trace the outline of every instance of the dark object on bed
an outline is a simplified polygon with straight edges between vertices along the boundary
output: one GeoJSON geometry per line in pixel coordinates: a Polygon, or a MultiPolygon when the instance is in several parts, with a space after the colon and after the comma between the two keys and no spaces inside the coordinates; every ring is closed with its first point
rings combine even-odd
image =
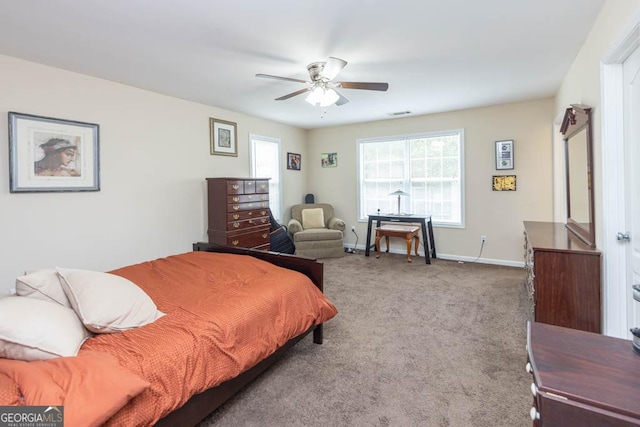
{"type": "Polygon", "coordinates": [[[282,225],[278,223],[270,212],[270,220],[271,224],[270,235],[270,251],[274,252],[290,254],[294,254],[295,250],[294,244],[287,230],[286,226],[282,225]]]}
{"type": "MultiPolygon", "coordinates": [[[[322,323],[300,335],[288,341],[274,353],[251,368],[236,377],[191,398],[184,405],[158,421],[157,426],[175,427],[180,426],[194,426],[203,419],[214,411],[241,389],[253,380],[282,357],[286,351],[311,332],[313,331],[313,342],[322,345],[323,335],[322,323]]],[[[323,265],[314,260],[302,258],[284,254],[279,254],[249,249],[230,247],[201,242],[193,244],[193,251],[202,251],[228,253],[247,255],[269,262],[275,265],[300,272],[310,278],[321,292],[323,289],[323,265]]]]}

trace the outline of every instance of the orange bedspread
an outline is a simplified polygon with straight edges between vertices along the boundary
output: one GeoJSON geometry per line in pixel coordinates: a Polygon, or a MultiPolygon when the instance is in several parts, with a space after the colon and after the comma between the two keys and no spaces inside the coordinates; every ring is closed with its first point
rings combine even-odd
{"type": "Polygon", "coordinates": [[[202,252],[191,252],[123,268],[110,272],[129,279],[142,288],[166,315],[149,325],[122,333],[98,335],[87,340],[80,351],[101,351],[115,356],[122,366],[150,382],[151,386],[133,399],[110,419],[109,425],[143,426],[152,424],[187,401],[191,396],[236,376],[271,354],[286,341],[331,318],[338,312],[306,276],[248,256],[202,252]]]}

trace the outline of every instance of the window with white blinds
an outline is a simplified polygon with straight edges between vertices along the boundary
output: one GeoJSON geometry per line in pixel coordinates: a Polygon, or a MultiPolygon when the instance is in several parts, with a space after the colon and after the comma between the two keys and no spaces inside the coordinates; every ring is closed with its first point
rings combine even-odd
{"type": "Polygon", "coordinates": [[[361,220],[367,219],[367,215],[379,212],[383,214],[398,213],[398,198],[389,194],[399,189],[409,195],[400,197],[400,213],[419,215],[432,215],[432,222],[437,225],[460,227],[464,226],[464,155],[464,131],[458,130],[399,136],[383,138],[358,139],[359,161],[359,204],[358,215],[361,220]]]}
{"type": "Polygon", "coordinates": [[[250,134],[250,140],[251,154],[250,158],[251,164],[251,176],[261,178],[270,178],[269,185],[269,207],[275,219],[281,223],[283,219],[282,212],[281,168],[280,155],[280,139],[250,134]]]}

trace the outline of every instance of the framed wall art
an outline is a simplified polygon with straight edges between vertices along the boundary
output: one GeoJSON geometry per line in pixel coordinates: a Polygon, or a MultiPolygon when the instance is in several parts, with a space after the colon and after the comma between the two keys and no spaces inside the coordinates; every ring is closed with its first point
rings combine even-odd
{"type": "Polygon", "coordinates": [[[99,125],[97,124],[39,116],[14,112],[8,112],[9,134],[10,192],[58,192],[81,191],[100,191],[99,153],[99,125]]]}
{"type": "Polygon", "coordinates": [[[301,169],[301,155],[296,153],[287,153],[287,169],[300,171],[301,169]]]}
{"type": "Polygon", "coordinates": [[[322,153],[321,156],[321,166],[324,168],[337,167],[338,160],[338,156],[337,153],[322,153]]]}
{"type": "Polygon", "coordinates": [[[496,141],[496,170],[503,170],[514,169],[514,140],[504,140],[502,141],[496,141]]]}
{"type": "Polygon", "coordinates": [[[237,125],[233,122],[210,118],[210,138],[211,154],[214,155],[233,156],[237,157],[238,154],[237,149],[237,141],[236,137],[237,133],[236,129],[237,125]]]}
{"type": "Polygon", "coordinates": [[[492,176],[492,191],[516,191],[516,175],[505,175],[501,176],[492,176]]]}

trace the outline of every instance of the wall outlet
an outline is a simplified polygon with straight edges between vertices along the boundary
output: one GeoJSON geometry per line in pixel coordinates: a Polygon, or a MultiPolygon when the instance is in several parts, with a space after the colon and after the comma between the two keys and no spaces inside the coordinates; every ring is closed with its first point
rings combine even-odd
{"type": "Polygon", "coordinates": [[[351,230],[353,232],[355,232],[355,227],[356,226],[352,225],[351,230]]]}
{"type": "Polygon", "coordinates": [[[483,244],[487,242],[487,237],[485,235],[481,235],[481,240],[480,238],[481,244],[483,244]]]}

